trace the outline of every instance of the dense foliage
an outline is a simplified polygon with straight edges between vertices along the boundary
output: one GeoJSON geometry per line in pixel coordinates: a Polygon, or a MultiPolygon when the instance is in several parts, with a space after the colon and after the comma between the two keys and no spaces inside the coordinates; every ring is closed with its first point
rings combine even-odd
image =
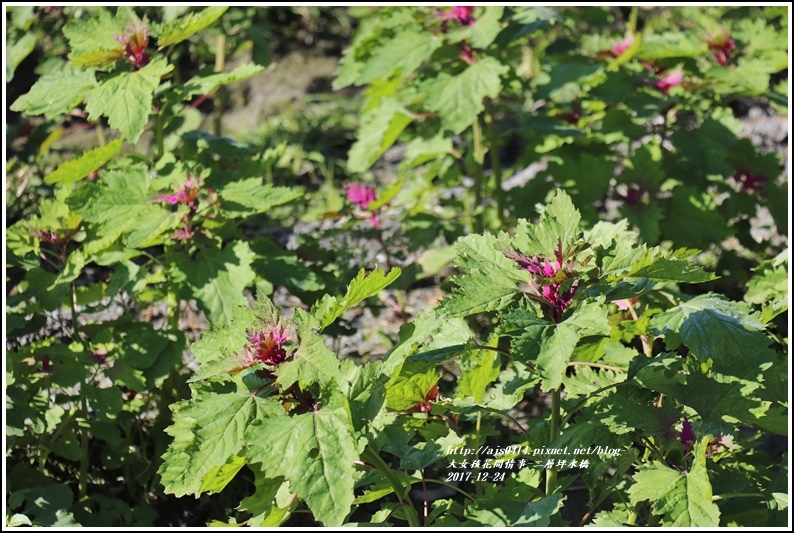
{"type": "Polygon", "coordinates": [[[786,7],[675,8],[411,7],[361,8],[21,8],[7,10],[7,83],[10,117],[6,171],[6,448],[8,525],[74,526],[379,524],[405,526],[785,526],[788,502],[787,450],[780,448],[788,429],[788,183],[779,154],[746,138],[741,113],[750,104],[788,113],[788,13],[786,7]],[[223,131],[223,114],[235,106],[234,84],[260,76],[279,49],[267,35],[313,43],[321,26],[348,37],[329,96],[308,104],[300,113],[269,117],[256,132],[223,131]],[[380,332],[382,351],[358,345],[367,317],[388,316],[402,325],[380,332]],[[441,295],[412,313],[405,302],[429,286],[441,295]],[[82,129],[90,135],[79,151],[61,142],[82,129]]]}

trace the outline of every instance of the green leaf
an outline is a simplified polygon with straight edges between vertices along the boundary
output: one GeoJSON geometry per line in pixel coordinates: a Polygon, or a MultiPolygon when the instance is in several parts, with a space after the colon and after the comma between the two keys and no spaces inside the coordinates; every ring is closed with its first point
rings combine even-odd
{"type": "Polygon", "coordinates": [[[248,521],[248,525],[252,527],[273,527],[281,525],[288,515],[289,508],[281,508],[277,501],[277,495],[289,486],[282,477],[273,479],[269,478],[259,469],[254,469],[255,475],[255,493],[243,499],[237,509],[254,515],[248,521]]]}
{"type": "Polygon", "coordinates": [[[466,515],[473,523],[481,526],[502,527],[548,527],[550,523],[550,517],[558,512],[564,498],[563,494],[553,494],[534,501],[511,501],[507,498],[489,499],[488,498],[477,500],[466,509],[466,515]]]}
{"type": "Polygon", "coordinates": [[[720,511],[712,501],[712,490],[705,463],[705,452],[709,439],[705,438],[698,443],[694,453],[693,465],[690,472],[680,472],[669,467],[663,463],[655,462],[648,466],[642,466],[634,476],[636,483],[628,489],[630,501],[634,504],[647,500],[652,503],[652,513],[661,516],[663,526],[682,527],[715,527],[719,525],[720,511]]]}
{"type": "Polygon", "coordinates": [[[342,299],[327,295],[312,306],[311,312],[319,322],[321,330],[335,321],[342,313],[368,298],[377,294],[400,276],[401,270],[395,267],[386,274],[384,269],[378,268],[368,272],[364,269],[360,270],[358,275],[348,286],[346,294],[342,299]]]}
{"type": "Polygon", "coordinates": [[[6,58],[6,83],[10,83],[13,79],[15,71],[19,64],[34,50],[37,39],[36,33],[30,32],[26,32],[18,39],[9,45],[7,39],[6,58]]]}
{"type": "Polygon", "coordinates": [[[661,59],[681,57],[689,57],[694,58],[708,53],[708,48],[706,42],[689,34],[680,33],[666,32],[666,33],[646,35],[643,39],[642,47],[637,56],[641,59],[661,59]]]}
{"type": "Polygon", "coordinates": [[[228,84],[246,79],[262,71],[264,67],[252,63],[248,63],[240,66],[229,72],[218,73],[205,76],[195,76],[189,80],[183,85],[175,88],[167,97],[175,101],[186,100],[198,95],[203,95],[211,93],[220,87],[228,84]]]}
{"type": "Polygon", "coordinates": [[[101,116],[107,117],[111,127],[119,131],[132,143],[136,143],[143,131],[152,110],[153,94],[160,84],[160,79],[173,70],[173,66],[169,64],[165,58],[155,58],[146,67],[134,72],[120,72],[101,83],[86,95],[86,109],[89,114],[89,120],[97,121],[101,116]]]}
{"type": "Polygon", "coordinates": [[[206,313],[211,323],[228,322],[232,319],[234,306],[248,304],[242,291],[254,283],[255,275],[251,267],[254,255],[246,241],[238,240],[221,249],[214,247],[200,248],[195,260],[179,253],[174,259],[171,265],[171,273],[180,283],[186,298],[196,298],[206,313]]]}
{"type": "Polygon", "coordinates": [[[360,125],[356,133],[356,141],[351,148],[348,154],[348,170],[353,173],[363,172],[370,168],[387,149],[392,146],[402,132],[414,118],[414,114],[409,111],[392,96],[381,100],[380,105],[368,111],[362,116],[360,125]]]}
{"type": "Polygon", "coordinates": [[[145,169],[135,168],[125,171],[117,171],[105,172],[100,183],[89,183],[82,186],[69,197],[66,202],[72,210],[82,216],[84,220],[93,224],[99,243],[86,242],[88,253],[95,253],[113,243],[118,237],[123,236],[126,245],[130,247],[141,246],[179,224],[179,216],[153,202],[149,191],[150,179],[145,169]]]}
{"type": "Polygon", "coordinates": [[[83,153],[81,156],[70,160],[62,164],[54,171],[44,178],[45,183],[50,184],[58,184],[62,185],[69,184],[84,178],[101,167],[114,156],[119,153],[124,139],[120,138],[113,141],[108,144],[83,153]]]}
{"type": "Polygon", "coordinates": [[[186,16],[166,24],[159,28],[156,35],[159,49],[162,50],[164,47],[175,44],[184,40],[201,30],[209,26],[222,16],[228,8],[228,6],[215,6],[208,7],[198,12],[191,13],[186,16]]]}
{"type": "Polygon", "coordinates": [[[326,526],[336,527],[341,525],[349,513],[354,499],[354,463],[358,458],[349,412],[344,398],[337,394],[332,397],[327,405],[312,412],[289,417],[275,417],[262,420],[260,424],[251,427],[246,436],[248,447],[246,456],[250,462],[260,463],[269,478],[284,477],[290,484],[290,489],[306,502],[317,520],[326,526]]]}
{"type": "Polygon", "coordinates": [[[251,244],[252,251],[257,255],[252,267],[257,274],[272,284],[286,286],[292,294],[299,294],[303,291],[311,292],[321,290],[325,288],[324,282],[314,269],[309,267],[305,261],[294,251],[284,249],[267,237],[262,237],[254,240],[251,244]]]}
{"type": "Polygon", "coordinates": [[[246,463],[245,458],[234,455],[229,457],[223,465],[215,467],[203,478],[199,489],[199,493],[205,493],[214,494],[222,491],[225,486],[229,483],[246,463]]]}
{"type": "Polygon", "coordinates": [[[502,28],[502,17],[504,8],[500,6],[484,6],[479,13],[475,13],[475,22],[467,26],[460,26],[449,32],[447,38],[449,42],[458,42],[465,39],[470,46],[481,49],[487,48],[497,37],[502,28]]]}
{"type": "Polygon", "coordinates": [[[273,207],[282,205],[297,198],[303,194],[298,190],[286,187],[278,187],[268,184],[263,184],[262,178],[247,178],[247,179],[230,182],[218,191],[221,201],[221,207],[225,215],[230,218],[246,217],[265,212],[273,207]]]}
{"type": "Polygon", "coordinates": [[[458,258],[454,264],[464,270],[467,275],[452,278],[457,288],[441,302],[441,307],[445,313],[451,316],[461,317],[487,311],[500,310],[508,306],[518,295],[517,283],[529,281],[529,274],[520,270],[515,262],[505,256],[501,241],[491,235],[470,235],[458,240],[455,245],[458,252],[458,258]]]}
{"type": "Polygon", "coordinates": [[[295,309],[294,321],[298,327],[299,346],[289,359],[281,364],[277,370],[278,382],[284,390],[299,381],[305,384],[317,382],[323,385],[340,380],[339,361],[335,353],[326,347],[323,337],[315,331],[319,325],[314,317],[302,309],[295,309]]]}
{"type": "Polygon", "coordinates": [[[586,301],[580,304],[566,320],[558,324],[554,324],[538,317],[534,312],[519,308],[510,310],[505,316],[499,331],[514,338],[511,352],[516,360],[533,363],[542,379],[542,390],[547,391],[557,389],[561,384],[574,349],[581,337],[592,335],[608,335],[611,329],[607,320],[607,310],[603,303],[603,297],[596,300],[586,301]]]}
{"type": "Polygon", "coordinates": [[[243,448],[246,433],[251,433],[253,420],[266,420],[268,416],[278,418],[283,415],[283,409],[278,403],[270,402],[251,394],[246,390],[234,391],[234,385],[230,383],[221,390],[215,391],[208,387],[198,387],[193,399],[176,403],[171,406],[174,422],[166,431],[174,440],[163,457],[163,462],[158,472],[167,493],[173,494],[178,497],[190,494],[198,496],[206,478],[215,476],[220,468],[243,448]]]}
{"type": "Polygon", "coordinates": [[[500,376],[501,364],[501,358],[497,352],[489,350],[474,350],[461,353],[457,359],[457,365],[462,373],[458,379],[459,394],[462,398],[469,396],[478,404],[483,402],[487,387],[500,376]]]}
{"type": "Polygon", "coordinates": [[[70,49],[69,58],[72,64],[76,66],[91,66],[103,68],[108,66],[123,58],[124,50],[123,45],[115,38],[125,34],[127,30],[131,28],[137,19],[131,8],[127,7],[118,8],[116,16],[112,16],[109,11],[103,8],[87,8],[88,18],[84,19],[71,18],[62,31],[64,35],[68,40],[70,49]]]}
{"type": "Polygon", "coordinates": [[[519,220],[517,227],[516,235],[513,239],[514,246],[522,253],[529,256],[542,255],[551,261],[555,257],[560,247],[564,258],[581,242],[582,229],[580,229],[581,215],[574,205],[569,195],[559,188],[555,195],[545,208],[537,224],[531,225],[524,219],[519,220]]]}
{"type": "Polygon", "coordinates": [[[456,134],[460,133],[473,124],[476,119],[484,110],[483,98],[496,98],[501,90],[500,76],[507,73],[509,67],[490,57],[486,57],[469,66],[460,74],[453,76],[443,72],[426,84],[424,91],[428,96],[425,102],[425,108],[429,111],[439,113],[443,127],[456,134]]]}
{"type": "Polygon", "coordinates": [[[212,330],[202,334],[201,338],[191,345],[191,351],[200,365],[198,372],[189,380],[192,382],[229,374],[233,371],[240,368],[242,361],[240,356],[247,342],[247,332],[256,324],[257,318],[255,313],[246,305],[235,305],[232,311],[232,320],[227,324],[214,324],[212,330]]]}
{"type": "Polygon", "coordinates": [[[56,72],[42,76],[33,86],[29,92],[19,97],[10,107],[11,111],[23,112],[29,115],[44,115],[48,120],[68,112],[81,103],[87,94],[98,85],[93,72],[68,65],[56,72]]]}
{"type": "Polygon", "coordinates": [[[356,81],[357,85],[365,84],[390,73],[395,69],[400,69],[401,78],[406,78],[414,71],[440,47],[442,43],[441,39],[429,32],[411,28],[400,32],[393,38],[382,44],[369,58],[364,65],[356,81]]]}

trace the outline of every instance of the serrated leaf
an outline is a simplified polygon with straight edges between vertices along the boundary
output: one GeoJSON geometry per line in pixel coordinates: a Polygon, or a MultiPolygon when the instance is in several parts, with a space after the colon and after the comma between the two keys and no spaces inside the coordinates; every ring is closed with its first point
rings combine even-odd
{"type": "Polygon", "coordinates": [[[502,23],[501,21],[504,8],[500,6],[484,6],[479,13],[476,14],[474,23],[466,26],[460,26],[449,32],[447,38],[449,42],[458,42],[464,39],[471,46],[475,48],[482,49],[486,48],[495,40],[502,28],[502,23]]]}
{"type": "Polygon", "coordinates": [[[301,309],[295,309],[294,321],[298,327],[298,336],[300,340],[298,347],[288,360],[279,365],[277,372],[278,377],[277,382],[284,390],[299,381],[307,385],[317,382],[323,385],[333,382],[338,382],[340,376],[339,361],[335,353],[326,347],[323,337],[315,331],[318,325],[315,319],[305,311],[301,309]]]}
{"type": "Polygon", "coordinates": [[[493,235],[470,235],[458,240],[455,245],[459,256],[454,264],[466,272],[465,276],[453,278],[457,288],[441,302],[441,307],[446,314],[457,317],[463,317],[482,312],[504,309],[518,294],[517,282],[529,281],[528,274],[519,270],[516,262],[506,257],[502,248],[507,248],[493,235]]]}
{"type": "Polygon", "coordinates": [[[628,489],[630,501],[635,504],[647,500],[651,501],[653,513],[662,517],[662,526],[685,527],[715,527],[719,525],[720,510],[712,501],[712,490],[705,463],[705,451],[709,441],[705,437],[695,449],[692,470],[688,472],[679,472],[662,463],[654,462],[649,466],[642,466],[634,476],[636,483],[628,489]]]}
{"type": "Polygon", "coordinates": [[[260,463],[269,478],[283,476],[290,484],[290,489],[305,501],[317,520],[326,526],[341,526],[348,514],[354,499],[354,463],[358,458],[349,412],[344,399],[337,395],[333,397],[328,405],[309,413],[288,417],[269,418],[250,428],[246,436],[248,447],[246,456],[250,462],[260,463]]]}
{"type": "Polygon", "coordinates": [[[384,269],[378,268],[368,272],[364,269],[360,270],[357,276],[348,286],[346,294],[342,299],[327,295],[313,305],[311,312],[317,319],[321,330],[328,326],[344,312],[366,299],[377,294],[400,276],[401,270],[395,267],[386,274],[384,269]]]}
{"type": "Polygon", "coordinates": [[[392,146],[404,129],[414,119],[414,115],[393,97],[383,98],[379,106],[367,111],[361,118],[361,123],[356,133],[356,141],[351,148],[348,154],[348,170],[353,173],[367,171],[387,149],[392,146]]]}
{"type": "Polygon", "coordinates": [[[459,392],[462,397],[470,397],[477,403],[482,403],[488,386],[499,377],[501,366],[501,358],[497,352],[489,350],[474,350],[461,353],[457,359],[457,365],[461,372],[458,382],[459,392]]]}
{"type": "Polygon", "coordinates": [[[251,267],[254,255],[246,241],[236,241],[221,249],[214,247],[200,248],[197,254],[197,260],[189,258],[181,254],[175,257],[171,266],[172,273],[182,282],[187,298],[196,298],[206,313],[211,323],[228,322],[232,320],[234,306],[248,304],[242,291],[254,283],[255,275],[251,267]]]}
{"type": "Polygon", "coordinates": [[[278,187],[268,184],[263,184],[262,178],[248,178],[228,183],[217,192],[222,200],[221,207],[225,215],[230,218],[245,217],[265,212],[273,207],[282,205],[301,196],[301,191],[286,187],[278,187]]]}
{"type": "Polygon", "coordinates": [[[198,493],[207,493],[212,494],[220,492],[235,476],[246,463],[245,457],[231,455],[224,464],[213,468],[203,479],[198,493]]]}
{"type": "Polygon", "coordinates": [[[247,390],[234,392],[234,384],[230,384],[218,392],[205,388],[199,389],[192,399],[176,403],[171,406],[174,422],[166,431],[174,440],[163,457],[163,462],[158,471],[166,491],[178,497],[189,494],[198,495],[206,477],[213,475],[213,470],[221,467],[243,448],[246,433],[254,420],[265,420],[269,417],[279,417],[284,412],[279,403],[270,402],[251,394],[247,390]]]}
{"type": "Polygon", "coordinates": [[[123,137],[113,141],[106,145],[85,152],[79,157],[70,160],[60,165],[56,170],[49,174],[44,179],[45,183],[50,184],[55,184],[66,185],[82,179],[100,168],[120,151],[123,141],[123,137]]]}
{"type": "Polygon", "coordinates": [[[66,65],[57,72],[45,75],[38,79],[29,92],[19,97],[10,107],[11,111],[23,112],[29,115],[43,115],[48,119],[52,119],[59,115],[65,114],[81,103],[87,94],[97,87],[97,82],[93,71],[66,65]]]}
{"type": "MultiPolygon", "coordinates": [[[[103,246],[92,246],[88,253],[94,253],[108,246],[121,236],[129,247],[137,247],[175,227],[179,220],[177,215],[152,202],[149,190],[150,178],[144,169],[137,168],[124,171],[112,171],[104,174],[101,182],[85,184],[69,197],[66,202],[72,210],[82,216],[84,220],[95,225],[96,233],[103,246]]],[[[87,242],[86,247],[96,243],[87,242]]]]}
{"type": "Polygon", "coordinates": [[[647,35],[644,37],[642,47],[637,56],[641,59],[662,59],[680,57],[689,57],[693,58],[698,57],[708,52],[708,48],[705,41],[698,39],[691,35],[677,32],[664,32],[666,33],[647,35]]]}
{"type": "Polygon", "coordinates": [[[425,91],[428,96],[425,102],[425,108],[429,111],[439,113],[443,127],[456,134],[460,133],[473,124],[479,114],[484,111],[483,98],[496,98],[501,90],[501,82],[500,77],[510,69],[493,58],[487,57],[469,66],[460,74],[453,76],[443,73],[432,80],[426,85],[425,91]]]}
{"type": "Polygon", "coordinates": [[[184,40],[213,23],[224,14],[229,6],[212,6],[186,16],[166,24],[158,29],[157,40],[159,49],[175,44],[184,40]]]}
{"type": "Polygon", "coordinates": [[[518,221],[516,234],[512,241],[519,252],[529,256],[541,255],[550,260],[555,257],[560,247],[564,258],[581,242],[582,229],[580,229],[581,215],[574,205],[569,195],[559,188],[555,195],[543,211],[537,224],[531,224],[526,220],[522,219],[518,221]]]}
{"type": "Polygon", "coordinates": [[[122,35],[137,19],[130,7],[120,7],[114,17],[106,9],[93,7],[87,9],[88,19],[77,19],[73,18],[64,26],[63,33],[69,42],[70,49],[69,58],[72,64],[78,66],[93,66],[102,68],[112,64],[123,57],[123,45],[115,38],[122,35]]]}
{"type": "Polygon", "coordinates": [[[255,490],[254,494],[243,499],[237,509],[254,515],[248,521],[248,525],[252,527],[268,527],[279,526],[287,516],[289,510],[280,508],[276,501],[278,492],[289,486],[282,477],[278,477],[274,479],[269,478],[259,469],[255,469],[255,478],[254,482],[255,490]]]}
{"type": "Polygon", "coordinates": [[[576,345],[582,336],[597,335],[608,335],[611,329],[607,321],[606,310],[602,299],[595,301],[585,301],[576,308],[572,315],[557,325],[538,317],[531,311],[519,308],[511,310],[505,314],[503,323],[500,329],[501,333],[513,337],[511,354],[516,360],[533,363],[542,380],[542,390],[547,391],[557,389],[560,385],[576,345]]]}
{"type": "Polygon", "coordinates": [[[240,66],[231,71],[204,76],[195,76],[189,80],[182,86],[174,88],[172,92],[168,95],[168,99],[179,100],[188,100],[194,96],[207,94],[211,93],[220,87],[228,84],[246,79],[262,71],[264,67],[252,63],[248,63],[240,66]]]}
{"type": "Polygon", "coordinates": [[[143,68],[134,72],[121,72],[102,82],[86,95],[86,109],[89,114],[89,120],[97,121],[101,116],[107,117],[111,127],[121,132],[123,136],[132,143],[136,143],[143,132],[152,109],[153,95],[160,83],[160,79],[173,70],[173,66],[169,64],[165,58],[156,58],[143,68]]]}
{"type": "Polygon", "coordinates": [[[367,59],[356,81],[357,85],[366,84],[391,72],[395,69],[400,69],[401,76],[405,78],[415,70],[441,46],[442,40],[430,32],[411,28],[399,32],[395,37],[384,43],[367,59]]]}

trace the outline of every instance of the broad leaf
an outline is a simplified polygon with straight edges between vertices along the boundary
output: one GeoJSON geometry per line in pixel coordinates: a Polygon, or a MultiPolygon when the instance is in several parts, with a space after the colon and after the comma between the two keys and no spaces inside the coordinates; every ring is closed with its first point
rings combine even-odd
{"type": "Polygon", "coordinates": [[[301,191],[285,187],[276,187],[269,184],[263,184],[261,178],[249,178],[242,180],[234,181],[221,188],[218,193],[222,201],[221,206],[224,214],[230,218],[246,217],[265,212],[273,207],[284,204],[301,196],[301,191]]]}
{"type": "Polygon", "coordinates": [[[25,95],[20,96],[10,107],[11,111],[23,112],[29,115],[43,115],[48,119],[52,119],[59,115],[65,114],[81,103],[85,97],[98,85],[93,71],[80,69],[76,67],[67,65],[61,70],[42,76],[25,95]]]}
{"type": "Polygon", "coordinates": [[[332,397],[330,404],[309,413],[288,417],[265,418],[249,429],[245,439],[248,446],[246,456],[250,462],[260,463],[269,478],[283,476],[290,484],[290,489],[306,502],[317,520],[327,526],[341,526],[348,514],[354,499],[354,463],[358,458],[349,412],[343,398],[339,395],[332,397]]]}
{"type": "Polygon", "coordinates": [[[409,29],[399,32],[396,36],[379,47],[366,62],[356,82],[357,85],[368,83],[389,73],[396,69],[400,69],[401,76],[405,78],[420,66],[442,43],[441,39],[429,32],[419,30],[409,29]]]}
{"type": "Polygon", "coordinates": [[[86,109],[89,114],[89,120],[96,121],[102,116],[107,117],[111,127],[120,131],[132,144],[137,142],[145,127],[152,109],[153,95],[160,83],[160,79],[174,69],[164,58],[155,58],[146,67],[134,72],[120,72],[101,83],[86,95],[86,109]]]}
{"type": "Polygon", "coordinates": [[[278,383],[284,389],[299,381],[305,384],[319,382],[322,386],[339,379],[339,361],[335,353],[326,347],[323,337],[317,332],[319,325],[314,317],[301,309],[296,309],[294,319],[298,327],[298,335],[300,342],[297,349],[288,360],[282,363],[278,368],[278,383]]]}
{"type": "Polygon", "coordinates": [[[712,490],[705,463],[705,451],[709,440],[705,437],[694,450],[693,465],[690,472],[680,472],[656,461],[649,466],[642,466],[634,476],[637,482],[628,489],[630,501],[634,504],[647,500],[651,501],[653,514],[661,516],[663,526],[684,527],[715,527],[719,525],[720,510],[712,501],[712,490]]]}
{"type": "Polygon", "coordinates": [[[400,276],[401,272],[400,268],[392,268],[387,275],[385,270],[378,268],[368,272],[362,269],[356,277],[349,285],[345,296],[341,298],[326,295],[313,306],[311,312],[319,321],[320,329],[324,329],[338,318],[345,311],[353,307],[367,298],[375,295],[389,285],[400,276]]]}
{"type": "Polygon", "coordinates": [[[200,387],[191,400],[179,402],[171,406],[174,422],[166,431],[174,440],[163,457],[163,463],[158,471],[166,491],[178,497],[189,494],[198,495],[208,476],[215,476],[220,468],[243,448],[247,433],[251,432],[253,421],[274,417],[280,418],[279,412],[284,413],[279,403],[270,402],[251,394],[245,389],[234,392],[234,384],[229,384],[222,390],[213,391],[210,387],[200,387]]]}
{"type": "Polygon", "coordinates": [[[242,291],[254,283],[255,276],[251,266],[255,256],[246,241],[236,241],[221,249],[214,247],[200,248],[195,259],[180,254],[175,257],[171,266],[171,274],[181,285],[186,298],[196,298],[212,323],[228,322],[232,319],[234,306],[248,304],[242,291]]]}
{"type": "Polygon", "coordinates": [[[182,41],[210,25],[223,15],[229,6],[213,6],[190,14],[182,18],[166,24],[159,28],[157,38],[159,49],[182,41]]]}
{"type": "Polygon", "coordinates": [[[477,118],[484,110],[484,98],[496,98],[501,90],[501,83],[500,76],[508,72],[508,67],[492,57],[487,57],[469,66],[460,74],[453,76],[443,73],[426,84],[425,91],[428,96],[425,102],[425,106],[428,111],[438,112],[444,127],[457,135],[473,124],[477,118]]]}
{"type": "Polygon", "coordinates": [[[379,106],[368,111],[362,116],[360,125],[356,135],[357,140],[351,148],[348,154],[348,170],[353,173],[367,171],[385,151],[392,146],[404,129],[414,118],[413,114],[394,98],[384,98],[379,106]]]}
{"type": "Polygon", "coordinates": [[[81,156],[70,160],[62,164],[54,171],[44,178],[45,183],[50,184],[58,184],[63,185],[75,182],[84,178],[101,167],[114,156],[119,152],[124,139],[117,139],[104,146],[99,147],[89,151],[84,152],[81,156]]]}

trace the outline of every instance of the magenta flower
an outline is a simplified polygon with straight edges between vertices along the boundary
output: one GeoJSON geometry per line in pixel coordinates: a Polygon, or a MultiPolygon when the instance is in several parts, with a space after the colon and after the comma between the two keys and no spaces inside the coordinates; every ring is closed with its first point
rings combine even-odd
{"type": "MultiPolygon", "coordinates": [[[[369,186],[356,183],[345,185],[347,200],[363,209],[368,209],[369,205],[377,199],[375,189],[369,186]]],[[[376,229],[380,229],[381,227],[376,215],[373,211],[369,217],[376,229]]]]}
{"type": "Polygon", "coordinates": [[[709,50],[710,50],[718,63],[723,66],[729,64],[731,61],[731,52],[736,48],[735,41],[731,39],[727,30],[723,29],[720,33],[712,37],[707,40],[709,50]]]}
{"type": "Polygon", "coordinates": [[[511,258],[523,269],[534,275],[541,286],[539,291],[537,285],[532,286],[536,295],[543,300],[549,309],[553,320],[556,324],[561,320],[564,312],[570,304],[578,287],[578,280],[566,289],[562,290],[563,283],[568,279],[570,274],[563,264],[562,244],[558,242],[558,248],[555,253],[556,259],[553,263],[543,256],[533,257],[527,257],[515,252],[506,253],[507,257],[511,258]]]}
{"type": "Polygon", "coordinates": [[[278,322],[270,327],[269,331],[254,330],[249,332],[247,336],[248,340],[245,359],[249,364],[260,363],[272,366],[276,366],[282,363],[288,356],[286,350],[283,345],[287,342],[289,337],[287,329],[278,322]]]}
{"type": "Polygon", "coordinates": [[[180,204],[187,205],[192,208],[195,208],[197,203],[197,198],[201,185],[200,179],[196,178],[188,178],[180,188],[172,194],[166,194],[160,195],[157,199],[158,201],[167,203],[171,205],[180,204]]]}
{"type": "Polygon", "coordinates": [[[451,12],[441,11],[436,12],[437,17],[442,21],[442,28],[446,30],[446,23],[448,20],[452,20],[463,26],[471,25],[476,21],[472,14],[475,8],[474,6],[453,6],[451,12]]]}
{"type": "Polygon", "coordinates": [[[680,431],[680,440],[682,444],[684,449],[684,453],[687,454],[693,451],[696,439],[693,428],[692,424],[684,417],[681,433],[680,431]]]}
{"type": "Polygon", "coordinates": [[[634,38],[631,34],[621,41],[613,44],[611,52],[610,52],[612,56],[616,58],[622,55],[634,42],[634,38]]]}
{"type": "Polygon", "coordinates": [[[357,205],[363,209],[367,209],[370,203],[376,199],[376,194],[375,189],[369,186],[356,183],[346,185],[346,193],[348,201],[357,205]]]}
{"type": "Polygon", "coordinates": [[[464,44],[462,50],[461,48],[460,56],[463,60],[470,64],[474,64],[474,51],[470,45],[464,44]]]}
{"type": "Polygon", "coordinates": [[[678,70],[668,74],[663,78],[657,81],[655,86],[666,96],[671,88],[681,84],[683,81],[684,76],[683,71],[678,70]]]}
{"type": "Polygon", "coordinates": [[[149,31],[142,23],[137,23],[131,28],[130,32],[122,36],[114,36],[115,40],[121,43],[124,47],[123,54],[138,70],[149,64],[150,58],[146,50],[148,45],[149,31]]]}

